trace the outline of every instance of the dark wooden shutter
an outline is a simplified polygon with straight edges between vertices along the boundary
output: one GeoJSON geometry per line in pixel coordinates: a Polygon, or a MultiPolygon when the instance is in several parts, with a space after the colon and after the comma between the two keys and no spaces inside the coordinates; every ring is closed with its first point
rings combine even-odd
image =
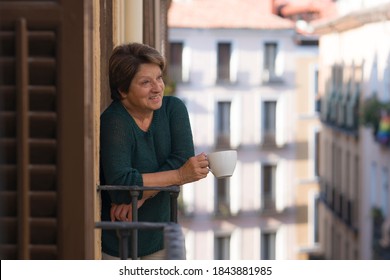
{"type": "Polygon", "coordinates": [[[94,123],[93,114],[92,75],[93,55],[91,24],[92,5],[96,1],[86,0],[2,1],[0,3],[0,209],[0,259],[93,259],[94,239],[94,207],[93,200],[95,189],[93,178],[94,159],[92,143],[94,138],[93,131],[94,123]]]}
{"type": "Polygon", "coordinates": [[[0,92],[0,121],[2,125],[0,132],[0,142],[2,154],[0,169],[1,179],[0,202],[3,207],[0,221],[2,229],[6,229],[1,237],[1,258],[20,259],[57,259],[57,192],[56,175],[57,153],[56,63],[56,41],[57,31],[55,27],[29,25],[27,18],[21,17],[12,21],[2,22],[0,32],[0,69],[1,73],[0,92]]]}

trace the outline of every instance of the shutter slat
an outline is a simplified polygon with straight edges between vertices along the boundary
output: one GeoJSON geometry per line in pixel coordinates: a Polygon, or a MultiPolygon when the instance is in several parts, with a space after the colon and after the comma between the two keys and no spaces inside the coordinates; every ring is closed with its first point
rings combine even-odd
{"type": "Polygon", "coordinates": [[[32,259],[56,259],[58,258],[57,237],[57,222],[55,218],[31,218],[31,241],[30,250],[32,259]]]}
{"type": "Polygon", "coordinates": [[[56,192],[51,191],[45,192],[41,191],[37,191],[35,192],[31,192],[30,195],[30,201],[31,207],[30,211],[31,213],[31,217],[49,217],[55,219],[57,214],[57,196],[56,192]]]}
{"type": "Polygon", "coordinates": [[[28,174],[29,170],[29,149],[28,145],[29,131],[29,125],[28,106],[29,102],[28,89],[28,78],[29,74],[28,65],[28,44],[26,20],[22,18],[17,22],[16,31],[16,49],[17,103],[17,157],[18,161],[17,168],[18,182],[17,187],[18,209],[18,246],[18,255],[20,259],[30,259],[29,248],[30,239],[29,214],[30,205],[29,202],[29,178],[28,174]]]}

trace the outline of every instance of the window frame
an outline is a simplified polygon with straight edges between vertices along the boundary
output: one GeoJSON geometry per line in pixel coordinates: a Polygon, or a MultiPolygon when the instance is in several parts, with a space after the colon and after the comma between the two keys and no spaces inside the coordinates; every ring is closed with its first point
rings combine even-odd
{"type": "Polygon", "coordinates": [[[231,73],[232,67],[231,63],[232,57],[232,44],[231,42],[223,41],[219,41],[221,42],[217,42],[217,48],[216,69],[216,77],[217,83],[230,83],[231,81],[231,73]]]}
{"type": "Polygon", "coordinates": [[[261,166],[261,207],[263,211],[266,210],[272,210],[272,211],[276,210],[276,191],[277,181],[276,183],[277,177],[277,168],[278,168],[276,163],[263,163],[261,166]],[[271,178],[266,179],[266,175],[269,172],[265,173],[267,168],[271,168],[271,178]],[[270,186],[266,186],[266,180],[270,181],[271,185],[270,186]],[[266,195],[266,189],[270,189],[269,194],[266,195]]]}
{"type": "Polygon", "coordinates": [[[232,128],[231,118],[232,102],[229,100],[220,100],[222,101],[217,101],[216,106],[217,107],[216,114],[216,130],[215,128],[216,134],[216,143],[217,147],[230,148],[231,146],[231,126],[232,128]],[[221,108],[221,106],[226,106],[229,108],[221,108]]]}
{"type": "Polygon", "coordinates": [[[261,260],[276,260],[276,244],[277,234],[276,230],[266,230],[261,232],[261,241],[260,239],[261,245],[261,260]],[[269,241],[273,243],[271,244],[266,244],[269,246],[265,246],[266,240],[264,238],[268,236],[273,237],[273,238],[274,239],[269,241]],[[268,251],[273,251],[271,252],[268,251]]]}
{"type": "Polygon", "coordinates": [[[218,233],[214,235],[214,259],[217,260],[230,260],[231,256],[231,234],[229,233],[218,233]],[[218,241],[222,241],[222,247],[220,246],[221,242],[218,241]]]}

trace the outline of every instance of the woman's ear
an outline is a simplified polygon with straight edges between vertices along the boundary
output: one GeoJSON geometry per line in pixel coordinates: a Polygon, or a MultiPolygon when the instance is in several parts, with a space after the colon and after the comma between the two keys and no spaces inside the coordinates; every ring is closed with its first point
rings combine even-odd
{"type": "Polygon", "coordinates": [[[126,98],[126,97],[128,93],[120,90],[118,89],[119,94],[121,98],[122,99],[126,98]]]}

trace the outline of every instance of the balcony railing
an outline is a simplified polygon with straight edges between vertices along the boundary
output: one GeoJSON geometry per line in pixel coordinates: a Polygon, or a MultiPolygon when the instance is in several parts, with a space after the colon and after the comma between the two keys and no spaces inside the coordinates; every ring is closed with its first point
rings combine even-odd
{"type": "Polygon", "coordinates": [[[339,92],[334,92],[324,96],[321,100],[321,119],[323,123],[332,128],[336,130],[350,135],[357,136],[358,132],[359,122],[359,92],[352,94],[343,93],[339,92]]]}
{"type": "Polygon", "coordinates": [[[350,230],[356,234],[358,233],[357,222],[357,218],[355,213],[356,211],[357,203],[344,195],[343,195],[337,191],[336,187],[326,182],[322,181],[320,186],[321,190],[320,200],[327,208],[333,215],[335,217],[340,221],[346,225],[350,230]]]}
{"type": "Polygon", "coordinates": [[[129,255],[128,250],[128,245],[131,241],[131,259],[136,260],[138,253],[138,230],[162,230],[164,233],[164,239],[167,259],[185,259],[184,250],[184,239],[180,225],[177,224],[177,200],[180,190],[180,186],[164,187],[151,187],[129,186],[105,185],[98,186],[98,191],[107,190],[116,190],[129,191],[131,197],[132,209],[132,221],[128,222],[114,221],[116,222],[106,221],[95,222],[95,227],[100,229],[111,230],[116,230],[119,238],[119,251],[121,259],[128,259],[129,255]],[[171,211],[170,222],[164,223],[140,222],[138,220],[138,214],[137,203],[140,192],[147,190],[150,191],[154,190],[159,191],[165,191],[170,193],[170,205],[171,211]]]}

